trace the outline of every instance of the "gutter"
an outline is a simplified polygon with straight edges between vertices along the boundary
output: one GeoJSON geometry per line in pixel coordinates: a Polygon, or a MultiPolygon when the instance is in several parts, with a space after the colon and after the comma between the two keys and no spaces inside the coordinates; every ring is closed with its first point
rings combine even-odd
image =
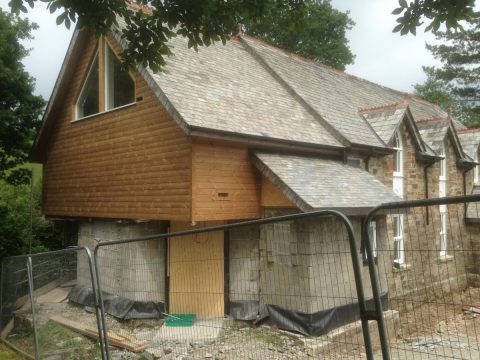
{"type": "Polygon", "coordinates": [[[249,146],[254,148],[263,149],[267,149],[288,152],[293,152],[323,155],[328,155],[343,158],[345,153],[348,150],[344,147],[318,144],[303,143],[279,139],[267,138],[260,136],[232,133],[216,130],[207,130],[195,127],[190,127],[190,135],[192,138],[209,140],[223,141],[231,143],[235,143],[249,146]]]}

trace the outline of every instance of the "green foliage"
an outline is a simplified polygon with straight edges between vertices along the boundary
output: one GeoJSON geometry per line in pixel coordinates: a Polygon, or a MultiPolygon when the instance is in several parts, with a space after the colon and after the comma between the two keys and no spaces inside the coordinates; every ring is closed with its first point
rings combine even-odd
{"type": "Polygon", "coordinates": [[[47,250],[61,247],[61,230],[57,229],[52,222],[44,219],[41,213],[40,206],[40,202],[41,192],[39,183],[35,184],[32,192],[31,186],[26,184],[14,185],[8,183],[0,179],[0,259],[6,256],[10,256],[29,253],[30,247],[30,239],[32,246],[32,253],[42,252],[47,250]],[[33,233],[30,231],[32,225],[33,233]]]}
{"type": "MultiPolygon", "coordinates": [[[[77,22],[80,28],[87,28],[92,29],[98,34],[106,34],[119,18],[123,18],[126,24],[122,34],[123,38],[128,41],[128,49],[123,53],[125,66],[131,67],[137,64],[148,66],[154,71],[159,71],[165,63],[165,59],[171,52],[167,44],[168,39],[177,34],[185,36],[189,39],[189,46],[195,48],[203,45],[207,46],[216,41],[226,41],[235,27],[239,18],[255,18],[263,12],[264,8],[276,0],[230,0],[226,1],[210,0],[140,0],[136,1],[114,0],[85,0],[81,1],[61,0],[41,0],[47,3],[51,13],[60,10],[61,14],[57,18],[57,23],[70,27],[72,22],[77,22]],[[151,9],[146,9],[141,5],[149,5],[151,9]]],[[[27,4],[31,7],[40,0],[11,0],[8,4],[14,12],[27,12],[27,4]]]]}
{"type": "Polygon", "coordinates": [[[344,70],[346,65],[353,63],[354,57],[347,45],[346,30],[351,29],[354,24],[347,14],[332,8],[329,0],[307,0],[303,1],[289,0],[283,0],[275,3],[266,9],[262,17],[257,19],[244,19],[246,33],[256,37],[276,46],[333,67],[344,70]]]}
{"type": "Polygon", "coordinates": [[[424,31],[437,31],[443,23],[449,29],[462,30],[461,21],[471,21],[479,17],[478,12],[474,12],[475,0],[414,0],[407,3],[407,0],[399,0],[399,7],[393,10],[391,14],[398,15],[402,15],[397,18],[398,25],[393,30],[393,32],[399,32],[403,35],[410,33],[416,35],[416,28],[423,24],[423,17],[431,21],[424,31]]]}
{"type": "Polygon", "coordinates": [[[32,95],[34,88],[34,80],[25,71],[21,60],[29,53],[19,42],[30,37],[29,32],[36,27],[28,22],[6,13],[0,7],[0,178],[14,184],[25,183],[29,182],[29,174],[27,170],[18,166],[26,161],[32,140],[40,122],[39,118],[44,105],[43,98],[32,95]]]}
{"type": "Polygon", "coordinates": [[[442,68],[426,67],[424,69],[428,77],[426,83],[414,87],[418,96],[437,103],[446,110],[451,109],[454,116],[468,126],[480,126],[480,19],[476,19],[464,32],[436,32],[436,37],[439,42],[438,45],[427,45],[427,49],[431,51],[434,56],[442,62],[442,68]]]}
{"type": "MultiPolygon", "coordinates": [[[[73,22],[77,22],[80,28],[91,28],[98,34],[106,34],[123,17],[124,23],[121,36],[127,41],[128,47],[122,55],[125,67],[131,67],[137,64],[148,66],[155,72],[160,71],[165,64],[165,59],[172,53],[167,43],[169,38],[178,35],[188,37],[188,46],[197,50],[199,46],[208,46],[214,42],[220,41],[224,42],[236,31],[238,22],[245,24],[248,33],[260,37],[268,42],[307,57],[341,69],[353,62],[353,56],[348,48],[344,32],[354,26],[348,15],[331,8],[329,0],[230,0],[226,1],[212,0],[139,0],[135,1],[115,0],[86,0],[82,1],[60,0],[40,0],[47,2],[50,12],[60,11],[56,24],[64,24],[68,29],[73,22]]],[[[9,4],[13,12],[28,11],[27,6],[33,7],[38,0],[10,0],[9,4]]]]}

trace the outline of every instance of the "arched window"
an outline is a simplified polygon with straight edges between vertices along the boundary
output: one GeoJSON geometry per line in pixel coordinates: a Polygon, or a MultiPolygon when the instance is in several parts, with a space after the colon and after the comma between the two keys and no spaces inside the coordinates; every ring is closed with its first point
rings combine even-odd
{"type": "Polygon", "coordinates": [[[393,147],[395,151],[393,155],[393,190],[398,196],[403,197],[403,146],[401,136],[398,130],[394,137],[394,142],[393,147]]]}
{"type": "MultiPolygon", "coordinates": [[[[403,161],[403,145],[400,131],[397,131],[394,136],[394,140],[393,147],[395,151],[393,155],[393,190],[399,197],[403,198],[403,174],[404,170],[403,161]]],[[[403,214],[393,215],[392,220],[394,247],[394,265],[399,268],[404,266],[405,262],[405,248],[404,243],[403,220],[403,214]]]]}
{"type": "MultiPolygon", "coordinates": [[[[440,256],[445,257],[447,254],[447,205],[439,205],[439,217],[440,223],[439,227],[440,231],[439,233],[440,247],[440,256]]],[[[443,143],[439,149],[439,156],[444,157],[440,160],[439,183],[439,197],[443,197],[447,196],[447,175],[448,173],[445,146],[443,143]]]]}

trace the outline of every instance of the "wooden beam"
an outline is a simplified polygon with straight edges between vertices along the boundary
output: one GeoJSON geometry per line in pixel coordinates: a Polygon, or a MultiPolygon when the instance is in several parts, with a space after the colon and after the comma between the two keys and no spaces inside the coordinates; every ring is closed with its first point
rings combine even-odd
{"type": "MultiPolygon", "coordinates": [[[[131,337],[123,336],[116,334],[112,332],[108,332],[107,336],[109,344],[129,351],[136,352],[142,352],[146,347],[147,341],[138,341],[131,337]]],[[[98,331],[96,327],[89,326],[78,322],[73,320],[68,319],[58,315],[53,315],[48,318],[53,321],[74,331],[86,336],[94,339],[98,339],[98,331]]]]}

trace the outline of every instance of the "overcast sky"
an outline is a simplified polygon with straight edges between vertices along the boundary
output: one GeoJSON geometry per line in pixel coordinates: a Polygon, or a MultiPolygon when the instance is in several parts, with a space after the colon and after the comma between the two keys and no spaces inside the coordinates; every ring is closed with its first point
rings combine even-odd
{"type": "MultiPolygon", "coordinates": [[[[356,24],[347,35],[351,51],[355,54],[355,63],[347,67],[347,72],[360,77],[398,90],[411,92],[414,84],[423,82],[425,78],[421,65],[430,65],[436,62],[425,48],[425,42],[434,42],[434,37],[430,34],[419,30],[416,37],[411,35],[401,36],[397,33],[392,33],[391,29],[396,25],[395,17],[389,13],[398,5],[398,0],[332,0],[332,6],[342,11],[349,11],[351,17],[356,24]]],[[[48,100],[63,60],[70,40],[72,31],[68,31],[64,26],[57,26],[55,22],[56,15],[50,15],[43,2],[35,2],[35,10],[30,10],[28,17],[39,25],[39,29],[33,32],[34,40],[27,43],[27,47],[32,48],[30,55],[24,61],[27,70],[36,80],[36,92],[48,100]]],[[[0,6],[3,10],[7,9],[8,0],[0,0],[0,6]]]]}

